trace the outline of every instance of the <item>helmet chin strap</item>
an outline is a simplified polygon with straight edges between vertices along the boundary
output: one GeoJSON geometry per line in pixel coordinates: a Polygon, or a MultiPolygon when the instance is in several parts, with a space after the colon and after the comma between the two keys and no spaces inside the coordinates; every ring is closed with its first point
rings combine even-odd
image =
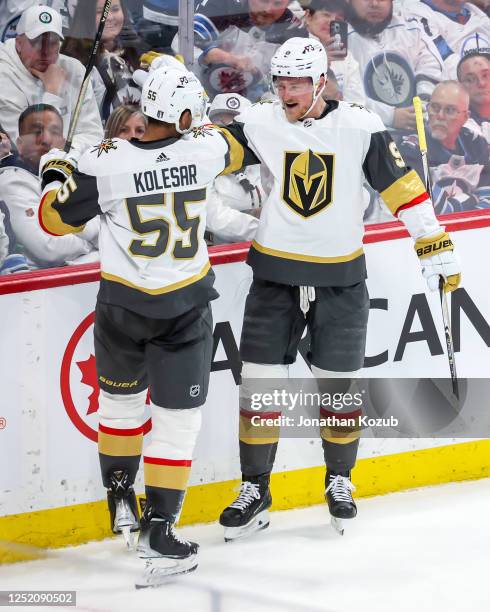
{"type": "Polygon", "coordinates": [[[314,107],[319,98],[323,92],[326,86],[326,78],[325,81],[323,85],[317,93],[313,96],[313,100],[312,103],[308,109],[300,118],[300,120],[304,119],[311,111],[314,107]]]}

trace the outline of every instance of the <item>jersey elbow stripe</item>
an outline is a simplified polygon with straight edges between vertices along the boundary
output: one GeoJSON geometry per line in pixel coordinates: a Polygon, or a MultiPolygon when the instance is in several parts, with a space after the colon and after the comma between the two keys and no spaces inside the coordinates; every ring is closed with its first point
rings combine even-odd
{"type": "Polygon", "coordinates": [[[239,170],[243,167],[245,156],[245,150],[238,140],[226,129],[219,129],[220,132],[228,144],[228,151],[225,157],[225,167],[221,174],[221,175],[230,174],[239,170]]]}
{"type": "Polygon", "coordinates": [[[425,187],[419,176],[415,170],[411,170],[393,183],[386,189],[380,193],[382,198],[394,216],[400,208],[412,202],[416,199],[425,195],[427,198],[425,187]]]}
{"type": "Polygon", "coordinates": [[[45,232],[53,236],[62,236],[71,233],[77,233],[81,231],[85,228],[85,225],[79,226],[74,226],[64,223],[59,212],[53,206],[57,199],[57,191],[53,190],[47,192],[42,199],[39,208],[38,217],[40,225],[45,232]]]}

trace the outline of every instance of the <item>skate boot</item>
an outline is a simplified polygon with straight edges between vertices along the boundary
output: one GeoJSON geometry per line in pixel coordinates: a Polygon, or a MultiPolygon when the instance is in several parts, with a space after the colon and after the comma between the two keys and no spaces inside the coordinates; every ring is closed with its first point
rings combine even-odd
{"type": "Polygon", "coordinates": [[[236,500],[222,512],[219,520],[220,524],[224,526],[224,538],[226,542],[247,536],[257,531],[265,529],[269,526],[269,516],[268,509],[272,505],[272,500],[269,487],[270,474],[264,474],[259,476],[249,477],[243,476],[239,494],[236,500]]]}
{"type": "Polygon", "coordinates": [[[110,487],[107,493],[108,505],[110,514],[111,528],[114,533],[122,533],[126,546],[131,550],[134,546],[133,533],[139,530],[139,526],[137,502],[134,490],[132,484],[130,484],[127,472],[122,470],[116,470],[110,476],[110,487]]]}
{"type": "Polygon", "coordinates": [[[193,571],[198,565],[197,560],[198,544],[183,539],[174,531],[174,522],[155,512],[152,507],[147,505],[141,520],[141,528],[137,550],[138,557],[145,561],[146,565],[142,574],[135,584],[136,588],[157,587],[168,581],[169,577],[193,571]]]}
{"type": "Polygon", "coordinates": [[[357,513],[357,508],[352,496],[352,492],[355,488],[350,479],[350,471],[338,473],[327,469],[325,481],[326,490],[325,491],[325,498],[328,504],[331,517],[331,522],[332,526],[340,535],[344,535],[343,519],[351,519],[355,517],[357,513]]]}

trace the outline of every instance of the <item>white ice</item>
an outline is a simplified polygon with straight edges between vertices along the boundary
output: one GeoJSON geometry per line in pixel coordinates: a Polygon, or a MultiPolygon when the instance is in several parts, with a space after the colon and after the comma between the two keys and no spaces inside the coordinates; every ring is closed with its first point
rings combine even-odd
{"type": "Polygon", "coordinates": [[[0,589],[77,590],[77,610],[97,611],[228,612],[448,612],[482,612],[490,610],[490,479],[437,486],[358,501],[358,517],[348,523],[343,538],[332,530],[325,506],[273,513],[270,528],[246,540],[225,544],[218,524],[182,528],[183,536],[201,543],[199,570],[157,589],[135,590],[132,585],[141,565],[133,555],[125,551],[122,541],[113,539],[72,548],[53,551],[49,559],[1,567],[0,572],[0,589]]]}

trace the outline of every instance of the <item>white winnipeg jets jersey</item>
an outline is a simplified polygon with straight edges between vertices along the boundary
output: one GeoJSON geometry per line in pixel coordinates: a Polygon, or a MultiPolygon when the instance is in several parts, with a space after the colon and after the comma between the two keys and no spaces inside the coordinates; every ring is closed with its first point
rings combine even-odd
{"type": "Polygon", "coordinates": [[[289,123],[279,102],[259,103],[242,113],[235,124],[227,128],[246,146],[252,148],[273,177],[272,189],[263,207],[258,231],[250,252],[248,261],[258,278],[291,285],[346,286],[357,283],[366,276],[363,248],[364,224],[363,183],[365,179],[380,192],[393,215],[403,208],[417,204],[428,197],[418,175],[407,168],[394,143],[377,115],[355,103],[329,101],[322,117],[289,123]]]}
{"type": "Polygon", "coordinates": [[[218,295],[212,288],[214,276],[211,270],[204,236],[208,190],[218,174],[239,169],[230,163],[230,137],[216,128],[199,127],[183,138],[152,142],[107,140],[87,151],[78,162],[78,169],[58,191],[59,182],[46,186],[41,207],[40,220],[46,230],[57,235],[80,230],[86,221],[97,214],[102,215],[99,241],[102,277],[99,301],[119,305],[147,316],[170,318],[218,295]]]}
{"type": "Polygon", "coordinates": [[[366,96],[366,106],[377,113],[386,125],[393,126],[394,108],[411,106],[413,97],[418,95],[425,99],[429,98],[436,84],[444,79],[444,67],[441,57],[432,42],[415,23],[410,23],[395,15],[388,26],[376,36],[362,36],[350,26],[348,33],[348,41],[349,49],[359,64],[361,78],[366,96]]]}
{"type": "Polygon", "coordinates": [[[404,5],[407,18],[413,17],[427,36],[431,38],[445,63],[447,76],[448,79],[457,79],[457,65],[462,56],[467,52],[474,48],[486,49],[490,48],[490,18],[476,6],[469,2],[462,5],[460,17],[453,19],[444,13],[434,9],[427,3],[417,0],[411,0],[404,5]],[[478,44],[476,37],[478,33],[478,44]]]}

